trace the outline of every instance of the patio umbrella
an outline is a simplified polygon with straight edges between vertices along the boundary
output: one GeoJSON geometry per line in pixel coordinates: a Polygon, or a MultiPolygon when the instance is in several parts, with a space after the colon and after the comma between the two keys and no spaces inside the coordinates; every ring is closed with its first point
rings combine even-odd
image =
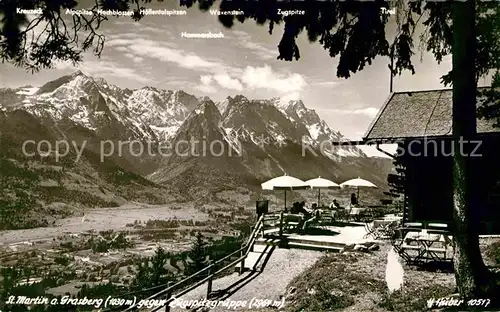
{"type": "Polygon", "coordinates": [[[284,190],[285,209],[286,207],[286,194],[287,190],[293,190],[306,189],[310,187],[303,181],[297,178],[289,176],[285,174],[283,176],[277,177],[265,182],[261,184],[262,190],[284,190]]]}
{"type": "Polygon", "coordinates": [[[359,191],[360,187],[374,187],[376,188],[377,186],[371,182],[360,178],[358,177],[359,178],[352,179],[344,182],[339,185],[342,187],[356,187],[357,189],[357,196],[359,202],[359,191]]]}
{"type": "Polygon", "coordinates": [[[319,177],[318,178],[312,179],[305,182],[308,185],[313,189],[318,189],[318,207],[320,206],[321,190],[321,189],[325,189],[338,188],[341,186],[332,181],[319,177]]]}

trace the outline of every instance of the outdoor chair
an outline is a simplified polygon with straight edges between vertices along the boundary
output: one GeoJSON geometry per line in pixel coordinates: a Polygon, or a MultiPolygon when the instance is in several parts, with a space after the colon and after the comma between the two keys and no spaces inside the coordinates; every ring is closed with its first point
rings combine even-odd
{"type": "Polygon", "coordinates": [[[404,259],[406,263],[410,265],[413,264],[417,264],[421,262],[422,262],[422,257],[424,254],[425,250],[422,246],[403,243],[400,247],[398,251],[398,254],[404,259]]]}
{"type": "MultiPolygon", "coordinates": [[[[363,238],[365,239],[369,237],[369,236],[373,236],[376,235],[375,232],[376,231],[375,226],[373,222],[365,222],[365,229],[366,233],[363,238]]],[[[375,236],[374,239],[377,239],[375,236]]]]}
{"type": "Polygon", "coordinates": [[[407,264],[415,264],[421,262],[422,258],[425,253],[425,247],[421,244],[411,244],[414,242],[410,240],[411,233],[419,233],[422,229],[422,223],[418,222],[408,222],[410,223],[405,223],[403,227],[395,228],[393,229],[393,233],[391,237],[391,243],[395,250],[399,255],[400,257],[404,259],[407,264]]]}
{"type": "Polygon", "coordinates": [[[297,214],[287,214],[282,218],[284,218],[283,223],[283,230],[286,232],[293,232],[297,230],[299,228],[303,221],[303,217],[301,215],[297,214]]]}
{"type": "Polygon", "coordinates": [[[382,222],[382,220],[374,220],[373,222],[369,222],[365,223],[365,228],[367,232],[364,236],[364,238],[371,236],[375,239],[380,239],[387,238],[391,239],[395,236],[396,230],[400,222],[396,221],[392,221],[384,224],[380,224],[378,227],[378,222],[382,222]]]}
{"type": "Polygon", "coordinates": [[[392,239],[396,234],[397,229],[399,226],[399,221],[395,220],[393,221],[379,229],[379,233],[381,238],[387,238],[392,239]]]}
{"type": "Polygon", "coordinates": [[[408,265],[413,264],[420,263],[425,252],[424,247],[420,244],[412,244],[412,241],[408,239],[408,234],[412,232],[415,233],[419,233],[414,230],[410,230],[403,236],[398,236],[401,238],[396,240],[394,235],[392,238],[391,243],[394,249],[398,254],[408,265]]]}

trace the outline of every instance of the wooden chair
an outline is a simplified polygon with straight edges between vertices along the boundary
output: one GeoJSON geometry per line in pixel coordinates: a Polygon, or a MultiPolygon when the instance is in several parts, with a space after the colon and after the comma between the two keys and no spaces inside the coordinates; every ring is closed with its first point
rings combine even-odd
{"type": "Polygon", "coordinates": [[[409,244],[403,241],[402,245],[399,248],[398,254],[405,260],[407,264],[417,264],[421,262],[424,254],[425,254],[425,248],[421,245],[415,245],[409,244]]]}
{"type": "Polygon", "coordinates": [[[376,235],[375,232],[376,231],[375,226],[373,222],[365,222],[365,228],[366,234],[362,237],[365,239],[369,237],[370,236],[374,237],[374,239],[378,239],[374,236],[376,235]]]}
{"type": "Polygon", "coordinates": [[[410,244],[408,238],[408,234],[411,232],[420,232],[424,225],[420,222],[409,222],[405,223],[403,227],[396,228],[394,229],[395,233],[391,238],[391,243],[394,248],[399,255],[404,259],[407,264],[414,264],[420,262],[423,255],[424,255],[425,251],[424,247],[420,244],[414,245],[410,244]]]}
{"type": "Polygon", "coordinates": [[[398,221],[392,221],[386,224],[380,225],[381,226],[376,226],[377,220],[372,221],[374,222],[369,222],[365,223],[365,228],[367,232],[364,237],[365,238],[371,236],[375,239],[393,239],[397,231],[399,223],[398,221]]]}
{"type": "Polygon", "coordinates": [[[303,221],[301,215],[297,214],[286,214],[285,216],[284,214],[283,226],[283,230],[286,232],[295,232],[301,225],[303,221]]]}

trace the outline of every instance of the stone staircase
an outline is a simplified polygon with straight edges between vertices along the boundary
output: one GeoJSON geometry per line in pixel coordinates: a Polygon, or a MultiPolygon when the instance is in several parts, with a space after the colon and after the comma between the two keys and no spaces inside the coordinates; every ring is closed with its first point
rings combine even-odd
{"type": "MultiPolygon", "coordinates": [[[[244,263],[244,271],[260,271],[264,266],[266,261],[271,255],[274,248],[289,248],[321,251],[334,252],[339,252],[343,251],[346,244],[344,243],[335,242],[332,237],[317,236],[309,235],[295,235],[285,234],[283,237],[283,243],[280,245],[280,240],[277,236],[279,231],[278,229],[272,229],[264,232],[268,237],[258,237],[255,242],[253,249],[248,255],[244,263]]],[[[240,272],[241,263],[238,263],[235,268],[235,271],[240,272]]]]}
{"type": "Polygon", "coordinates": [[[282,246],[280,246],[280,239],[276,237],[275,238],[269,237],[260,237],[256,240],[255,245],[256,246],[262,245],[275,246],[286,248],[292,248],[312,250],[326,251],[335,252],[341,252],[347,244],[333,241],[333,237],[329,237],[325,239],[324,237],[315,237],[311,235],[289,235],[285,234],[284,237],[282,246]]]}
{"type": "Polygon", "coordinates": [[[340,243],[338,239],[334,236],[328,236],[292,234],[290,233],[298,233],[299,231],[298,227],[300,223],[289,219],[283,222],[283,240],[281,244],[279,235],[280,231],[280,224],[279,217],[274,216],[270,216],[269,220],[264,223],[265,225],[264,230],[260,233],[260,237],[255,241],[255,245],[262,245],[277,246],[281,248],[293,248],[324,251],[335,252],[341,252],[347,244],[343,243],[340,243]]]}
{"type": "Polygon", "coordinates": [[[290,236],[286,238],[288,248],[297,248],[301,249],[314,250],[334,252],[342,252],[346,244],[342,243],[335,242],[330,240],[320,240],[312,238],[307,236],[301,237],[290,237],[290,236]]]}

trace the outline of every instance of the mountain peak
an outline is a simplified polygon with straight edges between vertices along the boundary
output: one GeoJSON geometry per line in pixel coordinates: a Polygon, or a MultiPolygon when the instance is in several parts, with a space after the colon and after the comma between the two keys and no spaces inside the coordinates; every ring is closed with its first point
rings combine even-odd
{"type": "Polygon", "coordinates": [[[213,121],[217,123],[220,121],[221,117],[222,117],[220,112],[216,105],[212,100],[208,99],[209,100],[203,100],[199,106],[192,112],[196,115],[202,115],[209,120],[213,121]]]}
{"type": "Polygon", "coordinates": [[[217,111],[218,113],[218,107],[217,109],[216,105],[211,99],[207,98],[203,98],[199,107],[197,108],[201,110],[202,110],[206,113],[207,111],[214,112],[212,111],[217,111]]]}
{"type": "Polygon", "coordinates": [[[297,109],[306,109],[306,108],[302,100],[290,100],[288,103],[288,105],[292,106],[297,109]]]}
{"type": "Polygon", "coordinates": [[[145,86],[143,87],[139,90],[144,90],[149,91],[158,92],[158,89],[154,87],[150,86],[145,86]]]}
{"type": "MultiPolygon", "coordinates": [[[[37,92],[37,94],[49,93],[54,91],[58,88],[73,81],[76,84],[81,84],[85,82],[94,81],[90,77],[85,75],[81,70],[77,70],[77,71],[48,82],[42,86],[40,88],[37,92]]],[[[75,86],[71,86],[72,89],[75,86]]]]}

